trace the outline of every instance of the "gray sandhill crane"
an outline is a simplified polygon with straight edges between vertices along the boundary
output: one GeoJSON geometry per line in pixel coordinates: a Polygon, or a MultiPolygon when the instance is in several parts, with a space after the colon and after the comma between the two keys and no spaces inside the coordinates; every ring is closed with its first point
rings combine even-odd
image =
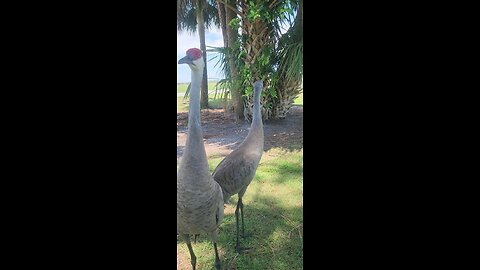
{"type": "Polygon", "coordinates": [[[179,170],[177,176],[177,232],[185,241],[189,249],[193,270],[196,270],[196,257],[193,251],[190,239],[190,235],[201,234],[208,234],[213,242],[215,253],[215,265],[216,269],[221,269],[221,263],[218,255],[217,244],[218,228],[222,221],[224,215],[223,196],[220,185],[214,181],[209,169],[206,152],[203,141],[203,135],[200,116],[200,87],[202,80],[204,65],[202,51],[196,48],[192,48],[186,51],[186,56],[182,58],[177,62],[180,64],[188,64],[191,70],[191,83],[189,107],[188,125],[187,138],[182,159],[179,166],[179,170]]]}
{"type": "Polygon", "coordinates": [[[255,175],[256,171],[264,150],[264,132],[262,119],[260,109],[260,98],[263,87],[263,83],[261,80],[254,83],[254,97],[253,118],[249,132],[246,138],[238,147],[222,160],[213,172],[213,177],[215,181],[219,183],[222,189],[225,204],[232,195],[238,194],[238,199],[235,212],[236,220],[236,252],[241,253],[243,249],[240,248],[239,239],[239,210],[241,214],[242,224],[242,237],[245,237],[243,206],[242,198],[255,175]]]}

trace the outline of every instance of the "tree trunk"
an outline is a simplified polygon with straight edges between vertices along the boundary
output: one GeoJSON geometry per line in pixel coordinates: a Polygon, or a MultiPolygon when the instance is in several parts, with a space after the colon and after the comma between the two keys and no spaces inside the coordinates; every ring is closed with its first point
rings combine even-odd
{"type": "Polygon", "coordinates": [[[227,28],[226,14],[225,5],[217,0],[218,11],[219,13],[220,28],[223,36],[224,46],[224,47],[228,47],[228,43],[227,28]]]}
{"type": "MultiPolygon", "coordinates": [[[[233,27],[229,24],[231,20],[237,18],[237,14],[230,8],[226,7],[226,20],[227,28],[228,46],[232,53],[228,57],[228,61],[230,69],[231,74],[231,78],[233,82],[231,91],[233,107],[235,121],[237,121],[243,117],[243,99],[242,94],[243,94],[241,85],[238,81],[239,77],[239,72],[237,67],[235,64],[233,57],[236,57],[237,54],[235,46],[235,42],[237,41],[238,31],[238,27],[233,27]]],[[[229,1],[230,5],[236,7],[236,1],[229,1]]]]}
{"type": "MultiPolygon", "coordinates": [[[[264,86],[268,85],[267,74],[262,74],[262,70],[257,69],[258,65],[254,65],[262,53],[266,46],[273,44],[270,36],[271,30],[266,22],[260,18],[258,18],[253,21],[248,21],[244,23],[244,30],[248,33],[248,37],[245,43],[245,58],[244,56],[245,67],[251,71],[251,82],[244,82],[252,85],[256,80],[263,79],[264,81],[264,86]]],[[[244,106],[244,116],[249,122],[253,115],[253,98],[246,98],[244,106]]],[[[262,116],[264,119],[268,119],[268,109],[266,116],[264,111],[262,108],[262,116]]]]}
{"type": "Polygon", "coordinates": [[[208,87],[207,64],[206,46],[205,39],[205,34],[204,11],[200,7],[197,13],[197,24],[200,41],[200,49],[201,49],[203,53],[203,57],[205,62],[205,66],[203,76],[201,87],[201,100],[200,104],[202,109],[208,108],[208,87]]]}
{"type": "MultiPolygon", "coordinates": [[[[218,0],[217,1],[217,8],[219,13],[219,17],[220,27],[222,33],[224,46],[226,48],[228,48],[228,40],[227,29],[226,12],[226,8],[225,4],[224,4],[218,0]]],[[[231,104],[229,104],[228,96],[226,93],[224,96],[224,116],[227,117],[229,116],[229,112],[231,107],[231,104]]]]}
{"type": "Polygon", "coordinates": [[[303,41],[303,0],[300,0],[296,18],[295,19],[295,26],[297,31],[297,35],[301,37],[303,41]]]}

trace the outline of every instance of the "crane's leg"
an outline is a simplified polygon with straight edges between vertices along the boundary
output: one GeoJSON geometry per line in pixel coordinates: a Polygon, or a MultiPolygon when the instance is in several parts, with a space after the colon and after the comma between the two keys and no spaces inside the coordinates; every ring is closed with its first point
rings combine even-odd
{"type": "Polygon", "coordinates": [[[193,250],[190,240],[190,235],[186,234],[182,236],[185,240],[190,253],[191,261],[191,262],[193,269],[194,270],[196,269],[196,257],[193,250]]]}
{"type": "Polygon", "coordinates": [[[194,237],[194,244],[196,244],[197,236],[198,238],[199,234],[195,234],[194,237]]]}
{"type": "Polygon", "coordinates": [[[241,211],[242,219],[242,238],[244,233],[243,216],[243,210],[241,210],[243,208],[243,203],[241,197],[239,197],[239,199],[237,203],[236,212],[235,210],[236,220],[236,226],[237,232],[236,237],[237,242],[236,245],[236,249],[237,253],[241,254],[242,253],[245,251],[249,250],[251,248],[245,247],[241,248],[240,246],[239,239],[239,215],[240,214],[239,212],[241,211]]]}
{"type": "Polygon", "coordinates": [[[218,253],[217,245],[217,241],[218,229],[213,232],[212,231],[211,238],[212,242],[213,242],[215,254],[215,268],[218,270],[222,269],[221,268],[221,264],[218,253]]]}
{"type": "Polygon", "coordinates": [[[214,243],[215,257],[215,266],[217,270],[220,270],[221,269],[221,265],[218,253],[217,244],[218,243],[214,243]]]}
{"type": "Polygon", "coordinates": [[[241,215],[242,227],[242,238],[245,238],[244,217],[244,210],[243,212],[244,207],[243,202],[241,198],[239,198],[240,211],[241,215]]]}
{"type": "Polygon", "coordinates": [[[245,234],[244,216],[244,209],[243,198],[242,200],[244,193],[245,195],[246,189],[246,187],[239,192],[239,204],[241,216],[242,226],[242,238],[244,238],[251,235],[245,234]]]}
{"type": "Polygon", "coordinates": [[[236,222],[236,251],[239,253],[241,253],[239,242],[239,211],[240,207],[239,206],[241,201],[240,197],[239,197],[236,208],[235,212],[236,222]]]}

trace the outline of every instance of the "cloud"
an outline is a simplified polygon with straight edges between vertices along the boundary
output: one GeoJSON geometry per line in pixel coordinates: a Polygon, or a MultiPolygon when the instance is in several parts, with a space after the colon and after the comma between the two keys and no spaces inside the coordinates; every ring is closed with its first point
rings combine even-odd
{"type": "Polygon", "coordinates": [[[177,33],[177,56],[183,57],[188,49],[194,47],[199,47],[199,39],[197,34],[196,33],[191,35],[186,32],[181,32],[183,33],[177,33]]]}

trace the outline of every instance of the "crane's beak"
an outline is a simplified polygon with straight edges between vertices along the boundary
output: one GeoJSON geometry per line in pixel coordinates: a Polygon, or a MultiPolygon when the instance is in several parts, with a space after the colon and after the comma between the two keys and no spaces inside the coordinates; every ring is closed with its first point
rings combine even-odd
{"type": "Polygon", "coordinates": [[[186,56],[182,58],[178,61],[178,64],[193,64],[193,63],[192,59],[188,56],[186,56]]]}

